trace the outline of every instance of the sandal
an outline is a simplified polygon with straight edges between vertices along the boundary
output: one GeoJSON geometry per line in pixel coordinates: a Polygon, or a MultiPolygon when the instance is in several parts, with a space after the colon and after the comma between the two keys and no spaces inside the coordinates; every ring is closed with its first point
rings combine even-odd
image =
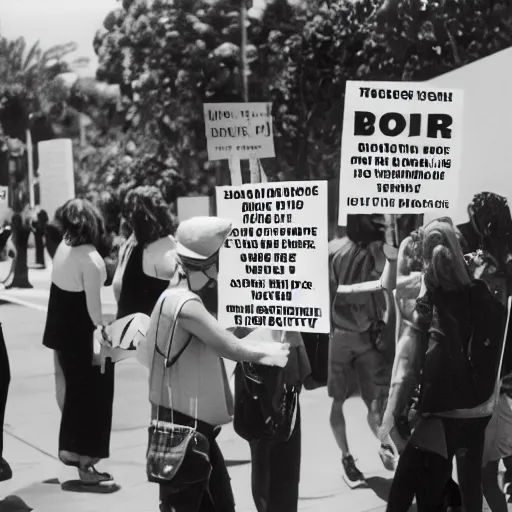
{"type": "Polygon", "coordinates": [[[114,480],[113,476],[108,473],[102,473],[97,471],[95,467],[91,465],[92,466],[79,467],[80,482],[85,485],[98,485],[107,482],[111,482],[114,480]]]}

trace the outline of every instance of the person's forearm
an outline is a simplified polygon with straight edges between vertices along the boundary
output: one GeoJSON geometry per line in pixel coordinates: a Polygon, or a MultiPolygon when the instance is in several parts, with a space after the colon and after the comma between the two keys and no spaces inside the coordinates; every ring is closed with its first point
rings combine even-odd
{"type": "Polygon", "coordinates": [[[382,424],[390,430],[394,424],[395,418],[399,416],[403,413],[411,399],[418,379],[419,371],[421,364],[421,342],[416,332],[412,327],[408,326],[404,332],[399,342],[393,366],[392,377],[386,410],[384,415],[382,424]]]}
{"type": "Polygon", "coordinates": [[[86,299],[87,309],[90,317],[95,326],[103,325],[103,316],[102,311],[101,296],[99,292],[96,293],[96,290],[92,291],[86,291],[86,299]]]}
{"type": "Polygon", "coordinates": [[[386,410],[384,414],[382,424],[388,426],[389,430],[394,426],[395,419],[403,414],[410,402],[417,382],[416,376],[412,372],[403,375],[391,382],[386,410]]]}
{"type": "Polygon", "coordinates": [[[148,343],[145,339],[137,346],[136,353],[136,358],[138,362],[146,368],[150,368],[151,361],[151,357],[149,353],[148,347],[148,343]]]}
{"type": "Polygon", "coordinates": [[[220,357],[238,362],[258,363],[265,355],[259,348],[257,342],[247,340],[245,341],[242,339],[240,340],[235,337],[232,341],[229,335],[230,340],[225,339],[224,343],[218,346],[217,353],[220,357]]]}

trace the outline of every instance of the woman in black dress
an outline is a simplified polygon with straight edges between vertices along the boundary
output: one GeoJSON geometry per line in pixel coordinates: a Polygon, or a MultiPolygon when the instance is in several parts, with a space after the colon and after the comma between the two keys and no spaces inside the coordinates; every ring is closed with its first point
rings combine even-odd
{"type": "Polygon", "coordinates": [[[0,430],[0,482],[8,480],[12,477],[12,471],[8,463],[3,457],[3,428],[5,412],[7,400],[8,390],[10,382],[10,369],[8,356],[1,324],[0,325],[0,430]]]}
{"type": "Polygon", "coordinates": [[[94,466],[101,460],[109,457],[109,449],[114,389],[114,374],[112,365],[107,365],[103,374],[98,366],[93,365],[93,341],[95,329],[103,323],[100,291],[106,279],[105,263],[96,248],[104,234],[104,224],[100,212],[88,201],[77,199],[67,202],[61,213],[61,221],[64,237],[53,257],[52,281],[43,344],[55,352],[65,380],[65,392],[59,438],[59,458],[64,464],[78,467],[82,483],[96,485],[113,480],[109,474],[98,472],[94,466]]]}
{"type": "Polygon", "coordinates": [[[151,186],[141,186],[130,191],[127,195],[124,202],[124,217],[133,233],[120,250],[118,264],[113,281],[113,287],[118,305],[117,319],[136,313],[142,313],[150,316],[155,305],[161,294],[168,288],[177,268],[176,255],[176,243],[173,235],[176,228],[176,221],[158,188],[151,186]]]}

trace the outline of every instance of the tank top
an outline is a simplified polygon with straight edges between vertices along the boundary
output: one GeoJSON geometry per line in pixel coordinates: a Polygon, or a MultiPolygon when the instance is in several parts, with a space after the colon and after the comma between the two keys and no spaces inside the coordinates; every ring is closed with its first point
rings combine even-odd
{"type": "Polygon", "coordinates": [[[158,300],[148,333],[148,349],[153,352],[150,374],[150,401],[152,405],[174,410],[214,426],[219,426],[230,422],[233,414],[233,401],[223,360],[206,344],[180,327],[179,314],[184,303],[190,300],[200,300],[196,294],[187,290],[170,288],[158,300]],[[163,300],[170,302],[171,327],[167,335],[156,338],[159,316],[156,311],[162,308],[163,300]],[[169,354],[171,360],[186,346],[174,365],[168,369],[165,365],[165,356],[169,354]]]}
{"type": "Polygon", "coordinates": [[[53,283],[51,284],[46,323],[43,338],[43,345],[51,349],[60,351],[65,350],[69,350],[77,352],[84,351],[92,351],[92,344],[95,327],[88,313],[85,291],[75,292],[63,290],[53,283]]]}
{"type": "Polygon", "coordinates": [[[146,275],[143,270],[143,262],[144,246],[138,244],[133,247],[124,271],[119,301],[118,306],[117,319],[136,313],[141,313],[151,316],[152,311],[160,296],[168,287],[170,281],[161,279],[146,275]]]}

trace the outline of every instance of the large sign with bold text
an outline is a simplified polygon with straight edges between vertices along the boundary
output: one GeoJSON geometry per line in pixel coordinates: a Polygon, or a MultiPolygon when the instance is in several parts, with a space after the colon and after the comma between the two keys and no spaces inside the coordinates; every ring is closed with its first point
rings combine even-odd
{"type": "Polygon", "coordinates": [[[220,252],[218,320],[226,327],[240,326],[253,328],[262,327],[279,330],[324,333],[330,332],[330,305],[328,263],[328,236],[327,181],[322,181],[272,183],[231,187],[217,187],[217,216],[233,220],[233,230],[220,252]]]}
{"type": "Polygon", "coordinates": [[[436,88],[421,83],[348,81],[346,87],[341,154],[339,220],[340,225],[344,225],[347,214],[376,213],[400,214],[423,213],[434,209],[441,216],[457,202],[461,162],[463,125],[463,90],[436,88]]]}

